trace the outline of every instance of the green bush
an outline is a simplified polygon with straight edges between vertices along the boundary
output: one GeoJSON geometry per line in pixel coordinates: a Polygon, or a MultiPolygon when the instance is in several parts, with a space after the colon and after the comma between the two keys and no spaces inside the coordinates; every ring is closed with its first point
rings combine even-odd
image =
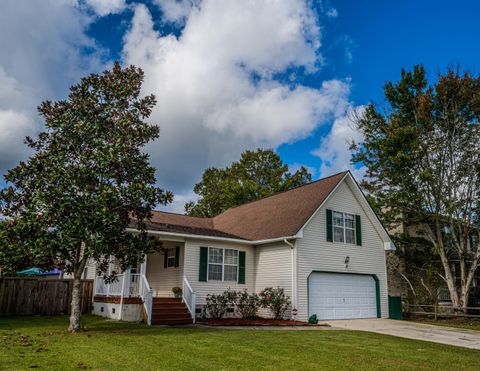
{"type": "Polygon", "coordinates": [[[318,324],[318,319],[316,314],[314,314],[309,317],[308,322],[310,324],[318,324]]]}
{"type": "Polygon", "coordinates": [[[273,315],[274,319],[283,319],[287,310],[291,304],[290,299],[285,293],[283,288],[277,287],[278,288],[267,287],[259,294],[261,306],[270,310],[273,315]]]}
{"type": "Polygon", "coordinates": [[[218,295],[212,294],[208,294],[206,298],[205,313],[206,311],[207,316],[213,319],[222,319],[229,309],[234,307],[236,301],[237,293],[229,289],[223,293],[218,295]]]}
{"type": "Polygon", "coordinates": [[[237,293],[236,305],[235,308],[237,313],[244,319],[254,319],[258,317],[257,313],[260,307],[260,300],[259,296],[255,293],[250,294],[245,290],[237,293]]]}

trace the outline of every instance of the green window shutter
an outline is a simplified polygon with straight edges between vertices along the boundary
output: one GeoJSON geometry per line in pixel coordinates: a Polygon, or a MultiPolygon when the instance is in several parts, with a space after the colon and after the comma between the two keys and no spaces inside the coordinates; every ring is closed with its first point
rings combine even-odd
{"type": "Polygon", "coordinates": [[[165,249],[164,256],[164,268],[167,268],[168,258],[168,249],[165,249]]]}
{"type": "Polygon", "coordinates": [[[206,282],[207,280],[207,274],[208,254],[208,247],[200,247],[200,251],[199,270],[199,281],[206,282]]]}
{"type": "Polygon", "coordinates": [[[356,223],[355,221],[356,227],[356,244],[360,246],[362,245],[362,240],[361,223],[361,219],[360,215],[355,215],[356,223]]]}
{"type": "Polygon", "coordinates": [[[246,255],[245,251],[239,251],[239,263],[238,282],[240,284],[245,284],[245,265],[246,255]]]}
{"type": "Polygon", "coordinates": [[[326,211],[326,231],[327,241],[329,242],[333,242],[333,223],[332,210],[328,209],[326,211]]]}
{"type": "Polygon", "coordinates": [[[180,247],[178,246],[176,246],[175,255],[175,264],[174,262],[175,267],[179,267],[180,253],[180,247]]]}

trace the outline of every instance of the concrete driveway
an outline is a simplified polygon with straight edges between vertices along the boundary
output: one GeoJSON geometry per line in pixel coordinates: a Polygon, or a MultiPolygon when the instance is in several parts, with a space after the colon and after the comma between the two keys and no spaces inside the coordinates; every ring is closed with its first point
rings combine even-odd
{"type": "Polygon", "coordinates": [[[421,340],[444,344],[464,347],[474,349],[480,349],[480,331],[471,330],[447,327],[423,324],[406,321],[383,319],[358,319],[354,320],[345,320],[325,321],[333,328],[338,328],[350,330],[365,331],[395,336],[412,339],[421,340]]]}

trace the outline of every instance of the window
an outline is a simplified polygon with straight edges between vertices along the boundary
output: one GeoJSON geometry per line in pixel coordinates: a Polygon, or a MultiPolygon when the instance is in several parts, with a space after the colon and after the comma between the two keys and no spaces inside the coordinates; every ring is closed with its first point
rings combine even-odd
{"type": "Polygon", "coordinates": [[[210,247],[208,251],[208,280],[227,281],[237,281],[238,277],[238,250],[230,249],[214,248],[210,247]]]}
{"type": "Polygon", "coordinates": [[[167,255],[167,267],[175,267],[175,262],[176,250],[174,249],[167,249],[166,253],[167,255]]]}
{"type": "Polygon", "coordinates": [[[333,211],[333,238],[334,242],[354,244],[356,243],[356,234],[355,215],[341,212],[333,211]]]}

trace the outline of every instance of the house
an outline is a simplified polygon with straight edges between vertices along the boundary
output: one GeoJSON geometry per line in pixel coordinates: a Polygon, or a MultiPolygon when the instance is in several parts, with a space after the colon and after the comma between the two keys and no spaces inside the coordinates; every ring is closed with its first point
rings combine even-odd
{"type": "MultiPolygon", "coordinates": [[[[403,221],[395,228],[389,231],[389,235],[403,239],[403,243],[399,245],[397,253],[387,255],[387,266],[389,294],[392,296],[399,296],[411,300],[412,289],[418,281],[417,278],[422,276],[417,272],[411,270],[411,266],[420,267],[427,261],[433,262],[443,272],[443,266],[438,255],[434,250],[431,243],[427,238],[421,224],[417,221],[409,221],[408,218],[403,218],[403,221]],[[407,258],[406,254],[410,254],[407,258]]],[[[460,291],[461,285],[461,265],[458,253],[452,250],[449,254],[449,260],[454,278],[457,291],[460,291]]],[[[442,287],[438,287],[436,295],[439,302],[443,305],[451,305],[451,299],[449,290],[445,282],[442,287]]],[[[468,252],[473,253],[478,245],[478,230],[475,234],[470,234],[466,243],[468,252]]],[[[478,268],[472,282],[471,287],[476,288],[480,287],[480,268],[478,268]]],[[[466,265],[468,269],[471,264],[471,259],[466,258],[466,265]]],[[[443,227],[445,232],[449,230],[448,222],[443,227]]],[[[432,286],[430,290],[436,290],[432,286]]]]}
{"type": "MultiPolygon", "coordinates": [[[[93,313],[126,320],[138,320],[146,313],[148,323],[190,323],[201,311],[207,295],[221,293],[227,289],[258,292],[267,287],[283,287],[291,300],[292,304],[298,311],[297,320],[306,321],[314,313],[321,319],[335,319],[388,317],[388,294],[385,252],[394,248],[390,239],[350,172],[343,172],[305,185],[227,210],[214,218],[202,218],[164,212],[155,212],[147,225],[148,232],[162,241],[167,252],[149,254],[142,265],[125,273],[114,283],[106,284],[101,277],[97,277],[93,313]],[[172,287],[183,288],[182,300],[173,299],[172,287]]],[[[136,233],[133,225],[129,232],[136,233]]]]}

